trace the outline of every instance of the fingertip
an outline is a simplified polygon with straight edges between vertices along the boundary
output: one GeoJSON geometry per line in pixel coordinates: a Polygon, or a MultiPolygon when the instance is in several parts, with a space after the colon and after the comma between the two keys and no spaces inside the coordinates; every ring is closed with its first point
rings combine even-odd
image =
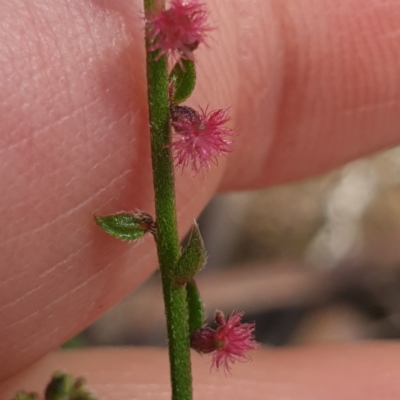
{"type": "MultiPolygon", "coordinates": [[[[344,400],[371,399],[389,400],[400,396],[399,365],[400,346],[395,343],[374,342],[376,343],[340,344],[299,348],[275,349],[263,349],[252,352],[252,362],[234,364],[231,375],[225,376],[222,371],[210,373],[209,363],[206,356],[192,354],[195,398],[205,399],[217,397],[222,400],[242,399],[246,397],[256,400],[275,400],[280,398],[302,400],[318,399],[319,400],[340,399],[344,400]]],[[[163,349],[139,348],[120,349],[98,349],[58,352],[47,356],[35,365],[9,380],[0,384],[0,393],[3,398],[11,398],[16,390],[23,389],[41,392],[53,372],[60,369],[76,376],[84,376],[87,380],[89,388],[101,399],[114,400],[125,400],[129,398],[170,399],[169,373],[167,351],[163,349]]]]}
{"type": "Polygon", "coordinates": [[[232,153],[226,177],[222,184],[222,190],[258,188],[306,178],[326,171],[351,160],[398,144],[400,140],[400,92],[399,55],[400,37],[397,33],[400,28],[400,5],[399,1],[379,2],[372,0],[342,0],[333,2],[316,0],[298,1],[292,0],[283,2],[253,2],[253,7],[237,15],[238,45],[242,50],[239,56],[240,83],[236,117],[238,138],[237,151],[232,153]]]}

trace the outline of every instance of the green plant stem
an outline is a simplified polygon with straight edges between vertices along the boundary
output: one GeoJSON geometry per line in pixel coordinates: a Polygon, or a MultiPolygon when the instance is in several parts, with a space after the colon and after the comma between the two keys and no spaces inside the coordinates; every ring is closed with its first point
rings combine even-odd
{"type": "MultiPolygon", "coordinates": [[[[167,324],[172,390],[172,400],[192,400],[192,387],[188,317],[188,312],[185,287],[178,287],[173,284],[171,272],[180,256],[180,247],[176,216],[174,176],[174,168],[170,145],[171,132],[169,114],[168,84],[169,82],[166,56],[156,60],[154,53],[147,52],[147,68],[148,94],[152,157],[157,233],[157,250],[161,274],[167,324]]],[[[147,16],[149,12],[155,5],[156,0],[144,0],[145,13],[147,16]]]]}

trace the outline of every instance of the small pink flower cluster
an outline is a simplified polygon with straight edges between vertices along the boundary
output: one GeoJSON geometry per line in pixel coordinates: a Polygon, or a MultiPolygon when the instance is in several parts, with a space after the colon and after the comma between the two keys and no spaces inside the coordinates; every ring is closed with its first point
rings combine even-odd
{"type": "Polygon", "coordinates": [[[147,19],[148,23],[147,28],[147,36],[150,43],[150,51],[159,51],[157,58],[167,55],[172,55],[176,60],[187,59],[194,61],[193,51],[202,43],[204,43],[207,32],[211,30],[207,23],[207,11],[204,4],[196,0],[191,0],[187,3],[182,0],[171,0],[169,9],[163,10],[161,1],[159,0],[157,6],[147,19]]]}
{"type": "MultiPolygon", "coordinates": [[[[200,108],[200,113],[189,107],[175,105],[172,97],[173,89],[170,85],[171,105],[170,109],[171,121],[174,131],[178,138],[172,141],[171,146],[174,151],[175,165],[185,167],[189,165],[194,173],[198,173],[204,168],[209,168],[211,162],[217,164],[217,157],[228,153],[231,142],[229,138],[232,134],[232,130],[223,126],[230,120],[227,109],[220,109],[209,112],[200,108]]],[[[211,29],[207,24],[208,13],[204,4],[197,0],[169,0],[169,8],[163,9],[162,0],[158,0],[157,5],[147,18],[147,38],[150,44],[149,51],[157,51],[156,60],[165,55],[173,57],[183,69],[182,59],[194,61],[193,51],[201,44],[205,42],[205,36],[211,29]]]]}
{"type": "Polygon", "coordinates": [[[218,369],[222,366],[227,373],[231,369],[230,364],[234,364],[237,361],[241,362],[248,361],[250,358],[243,353],[257,348],[258,344],[254,339],[254,333],[255,323],[240,323],[244,312],[234,312],[227,321],[221,310],[216,312],[215,320],[218,326],[216,330],[208,327],[202,328],[191,334],[191,347],[200,353],[213,353],[212,368],[218,369]]]}
{"type": "Polygon", "coordinates": [[[232,130],[224,126],[230,119],[227,113],[227,109],[215,110],[209,113],[207,111],[200,108],[200,113],[189,107],[185,106],[172,105],[170,114],[172,126],[178,138],[170,144],[175,152],[174,158],[176,166],[180,166],[185,167],[190,165],[192,170],[196,173],[200,172],[203,167],[209,168],[211,162],[217,163],[217,157],[229,151],[229,146],[232,142],[228,139],[232,134],[232,130]]]}

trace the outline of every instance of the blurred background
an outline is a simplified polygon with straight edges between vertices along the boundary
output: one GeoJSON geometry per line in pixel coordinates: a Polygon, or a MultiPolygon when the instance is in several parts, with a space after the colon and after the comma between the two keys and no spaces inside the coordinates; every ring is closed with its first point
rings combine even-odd
{"type": "MultiPolygon", "coordinates": [[[[207,265],[199,275],[197,280],[210,322],[216,308],[228,314],[235,309],[244,310],[246,321],[256,321],[256,340],[271,346],[282,346],[349,340],[400,338],[400,147],[366,159],[359,160],[326,175],[302,182],[261,191],[225,195],[214,198],[200,217],[199,222],[209,256],[207,265]]],[[[161,289],[157,273],[142,286],[66,346],[131,345],[166,346],[166,336],[161,289]]]]}

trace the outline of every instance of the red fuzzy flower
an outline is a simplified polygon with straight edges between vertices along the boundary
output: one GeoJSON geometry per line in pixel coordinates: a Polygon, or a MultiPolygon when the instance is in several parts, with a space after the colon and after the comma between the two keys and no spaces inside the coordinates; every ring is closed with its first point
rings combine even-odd
{"type": "Polygon", "coordinates": [[[224,314],[220,311],[216,312],[215,320],[218,325],[216,330],[208,327],[202,328],[194,332],[191,336],[191,347],[201,353],[213,353],[212,368],[218,369],[222,366],[226,372],[230,370],[230,364],[234,364],[237,361],[247,361],[250,359],[243,353],[257,348],[258,344],[254,339],[253,331],[255,327],[254,323],[240,323],[244,312],[235,312],[226,320],[224,314]]]}
{"type": "Polygon", "coordinates": [[[187,1],[181,0],[171,0],[169,9],[162,10],[162,4],[159,0],[155,10],[151,12],[147,19],[147,36],[150,43],[149,51],[159,51],[157,58],[170,53],[176,60],[187,59],[194,60],[193,53],[200,43],[204,43],[206,34],[211,28],[206,24],[208,14],[204,4],[197,0],[191,0],[187,1]]]}
{"type": "Polygon", "coordinates": [[[232,135],[232,130],[224,126],[230,119],[226,109],[214,110],[209,113],[205,110],[201,109],[200,113],[189,107],[173,105],[171,108],[171,120],[175,133],[180,137],[171,143],[175,153],[174,157],[176,166],[186,166],[190,165],[193,171],[197,174],[204,167],[209,168],[211,162],[217,163],[217,157],[222,155],[229,151],[229,147],[232,142],[226,138],[232,135]]]}

